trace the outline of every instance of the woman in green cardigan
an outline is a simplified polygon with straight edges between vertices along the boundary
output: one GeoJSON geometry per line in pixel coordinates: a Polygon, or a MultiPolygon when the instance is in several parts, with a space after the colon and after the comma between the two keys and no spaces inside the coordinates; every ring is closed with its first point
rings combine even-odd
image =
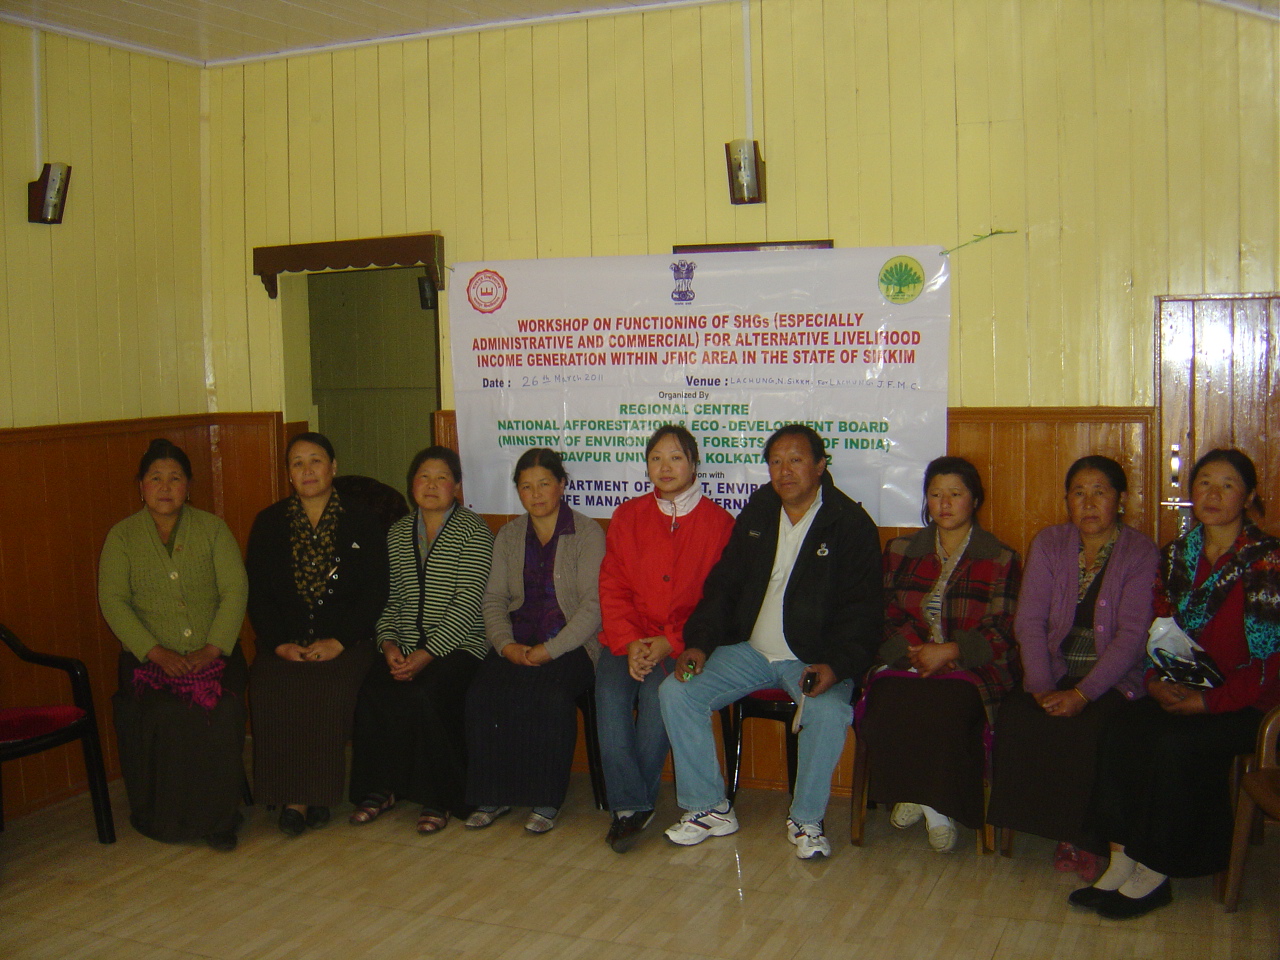
{"type": "Polygon", "coordinates": [[[124,648],[118,660],[119,689],[113,698],[114,718],[133,826],[144,835],[164,842],[203,839],[215,850],[234,850],[244,776],[242,758],[245,724],[244,693],[248,671],[237,638],[245,613],[248,585],[238,546],[222,519],[186,504],[192,469],[185,452],[167,440],[156,439],[142,457],[137,476],[143,508],[111,528],[102,551],[99,570],[99,600],[104,617],[124,648]]]}

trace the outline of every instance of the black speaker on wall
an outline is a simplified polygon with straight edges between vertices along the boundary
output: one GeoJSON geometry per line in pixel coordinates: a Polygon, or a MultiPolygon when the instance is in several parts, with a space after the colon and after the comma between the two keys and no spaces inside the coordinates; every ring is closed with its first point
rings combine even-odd
{"type": "Polygon", "coordinates": [[[28,220],[33,223],[54,224],[62,222],[71,170],[70,165],[63,163],[45,163],[40,178],[28,183],[28,220]]]}

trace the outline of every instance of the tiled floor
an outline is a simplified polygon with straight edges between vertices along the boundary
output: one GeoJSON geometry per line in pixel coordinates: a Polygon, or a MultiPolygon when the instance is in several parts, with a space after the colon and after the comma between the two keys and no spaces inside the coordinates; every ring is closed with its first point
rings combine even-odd
{"type": "Polygon", "coordinates": [[[83,797],[11,823],[0,837],[0,959],[56,958],[318,960],[433,958],[524,960],[675,958],[814,960],[829,958],[1160,958],[1280,958],[1277,906],[1280,836],[1252,850],[1241,911],[1229,916],[1213,901],[1209,879],[1176,883],[1175,905],[1137,921],[1109,922],[1065,903],[1076,879],[1052,871],[1050,842],[1020,836],[1013,859],[977,855],[969,833],[951,856],[931,853],[922,828],[897,833],[882,810],[869,814],[867,843],[861,850],[848,845],[848,801],[833,801],[828,827],[836,852],[829,862],[798,862],[783,836],[786,795],[748,790],[739,794],[740,833],[691,848],[675,848],[660,832],[678,814],[669,798],[646,838],[627,855],[615,855],[602,841],[609,817],[591,808],[585,777],[576,782],[558,828],[541,838],[524,834],[519,813],[475,833],[455,823],[437,837],[418,837],[413,830],[417,809],[403,805],[366,827],[348,827],[344,810],[329,828],[286,839],[263,809],[250,810],[238,851],[219,855],[200,845],[164,845],[141,838],[129,826],[120,783],[113,784],[119,839],[112,847],[95,843],[88,800],[83,797]]]}

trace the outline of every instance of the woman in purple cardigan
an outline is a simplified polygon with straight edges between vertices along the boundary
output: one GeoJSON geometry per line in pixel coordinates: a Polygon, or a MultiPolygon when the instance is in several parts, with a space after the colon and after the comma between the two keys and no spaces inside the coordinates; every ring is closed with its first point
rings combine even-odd
{"type": "Polygon", "coordinates": [[[1143,696],[1143,659],[1148,628],[1152,621],[1152,592],[1159,556],[1152,540],[1122,523],[1128,481],[1121,466],[1108,457],[1088,456],[1075,461],[1067,473],[1065,486],[1070,522],[1043,529],[1030,548],[1014,626],[1024,675],[1022,689],[1011,693],[1002,704],[995,729],[994,777],[988,813],[988,823],[1059,840],[1054,867],[1093,880],[1100,872],[1107,845],[1084,828],[1083,819],[1093,781],[1097,739],[1104,721],[1126,702],[1143,696]]]}

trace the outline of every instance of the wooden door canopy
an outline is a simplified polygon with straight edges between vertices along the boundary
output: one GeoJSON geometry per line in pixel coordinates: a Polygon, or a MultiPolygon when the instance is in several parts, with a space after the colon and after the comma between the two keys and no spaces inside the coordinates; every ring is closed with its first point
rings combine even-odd
{"type": "Polygon", "coordinates": [[[311,272],[379,267],[407,267],[423,265],[437,290],[444,290],[444,265],[443,238],[438,234],[424,233],[382,237],[260,247],[253,248],[253,273],[260,277],[270,298],[275,299],[278,294],[277,275],[282,272],[311,272]]]}

